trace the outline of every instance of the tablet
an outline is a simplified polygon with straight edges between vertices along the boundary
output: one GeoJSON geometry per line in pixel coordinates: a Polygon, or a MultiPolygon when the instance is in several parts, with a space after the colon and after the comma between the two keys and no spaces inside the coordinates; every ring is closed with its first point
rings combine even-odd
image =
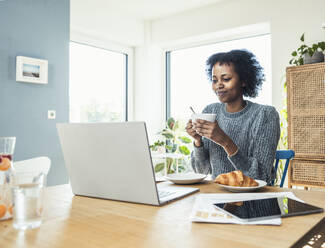
{"type": "Polygon", "coordinates": [[[277,197],[271,198],[254,200],[240,201],[234,202],[220,203],[214,204],[218,209],[230,215],[243,221],[253,221],[273,218],[282,217],[286,217],[299,215],[303,215],[315,213],[319,213],[324,211],[324,209],[305,203],[297,201],[287,197],[277,197]]]}

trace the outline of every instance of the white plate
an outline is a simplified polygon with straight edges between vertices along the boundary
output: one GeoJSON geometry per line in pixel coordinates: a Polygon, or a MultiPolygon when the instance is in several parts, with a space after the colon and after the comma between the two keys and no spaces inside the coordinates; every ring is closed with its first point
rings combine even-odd
{"type": "Polygon", "coordinates": [[[179,173],[175,174],[169,174],[164,178],[176,184],[192,184],[200,182],[204,179],[207,175],[196,173],[179,173]]]}
{"type": "Polygon", "coordinates": [[[255,179],[255,181],[260,185],[253,187],[238,187],[225,185],[219,184],[217,182],[217,185],[229,191],[234,192],[248,192],[255,191],[266,186],[268,184],[265,181],[261,180],[259,180],[255,179]]]}

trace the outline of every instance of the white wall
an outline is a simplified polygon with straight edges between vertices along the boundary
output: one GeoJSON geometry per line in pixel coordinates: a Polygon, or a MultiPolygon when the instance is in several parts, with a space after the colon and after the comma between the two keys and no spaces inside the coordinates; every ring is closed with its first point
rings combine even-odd
{"type": "Polygon", "coordinates": [[[134,86],[134,119],[140,121],[146,121],[150,142],[154,139],[154,134],[158,132],[164,124],[165,118],[164,110],[165,108],[165,97],[164,70],[164,55],[160,48],[151,43],[151,22],[145,22],[144,25],[145,34],[144,39],[144,43],[140,46],[136,47],[135,52],[134,69],[135,73],[134,86]]]}
{"type": "Polygon", "coordinates": [[[70,0],[71,9],[70,18],[70,28],[72,33],[86,34],[99,39],[109,40],[110,42],[128,46],[137,46],[143,44],[144,40],[144,26],[142,20],[131,18],[123,12],[118,12],[110,6],[110,2],[98,1],[98,4],[101,4],[99,8],[96,5],[96,1],[88,0],[70,0]]]}
{"type": "Polygon", "coordinates": [[[305,40],[307,44],[325,40],[325,29],[321,29],[321,23],[325,23],[325,0],[240,0],[238,1],[228,1],[161,19],[155,20],[148,24],[145,30],[146,35],[145,44],[135,48],[135,120],[145,120],[152,129],[152,134],[162,128],[165,115],[165,79],[164,50],[168,44],[181,44],[185,46],[184,40],[193,41],[197,37],[205,36],[212,40],[214,35],[220,41],[220,32],[224,30],[233,30],[239,27],[259,23],[269,23],[272,40],[272,103],[279,111],[282,106],[282,83],[281,79],[285,74],[285,69],[288,65],[292,51],[300,45],[299,39],[302,33],[306,31],[305,40]]]}

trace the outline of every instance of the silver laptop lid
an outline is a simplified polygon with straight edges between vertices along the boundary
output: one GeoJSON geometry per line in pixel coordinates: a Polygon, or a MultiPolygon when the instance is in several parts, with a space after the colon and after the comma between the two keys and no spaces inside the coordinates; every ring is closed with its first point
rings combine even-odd
{"type": "Polygon", "coordinates": [[[157,191],[145,123],[143,122],[124,122],[120,123],[73,123],[57,124],[58,131],[65,162],[68,172],[73,193],[79,195],[103,198],[131,202],[159,205],[157,191]]]}

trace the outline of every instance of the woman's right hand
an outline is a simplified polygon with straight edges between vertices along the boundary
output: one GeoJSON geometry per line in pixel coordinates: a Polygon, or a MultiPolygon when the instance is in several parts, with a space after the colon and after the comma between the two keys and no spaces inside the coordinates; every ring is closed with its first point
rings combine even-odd
{"type": "Polygon", "coordinates": [[[202,140],[202,136],[199,135],[193,127],[193,124],[191,119],[190,119],[187,124],[186,127],[186,131],[190,136],[194,138],[194,142],[195,146],[201,146],[202,140]]]}

